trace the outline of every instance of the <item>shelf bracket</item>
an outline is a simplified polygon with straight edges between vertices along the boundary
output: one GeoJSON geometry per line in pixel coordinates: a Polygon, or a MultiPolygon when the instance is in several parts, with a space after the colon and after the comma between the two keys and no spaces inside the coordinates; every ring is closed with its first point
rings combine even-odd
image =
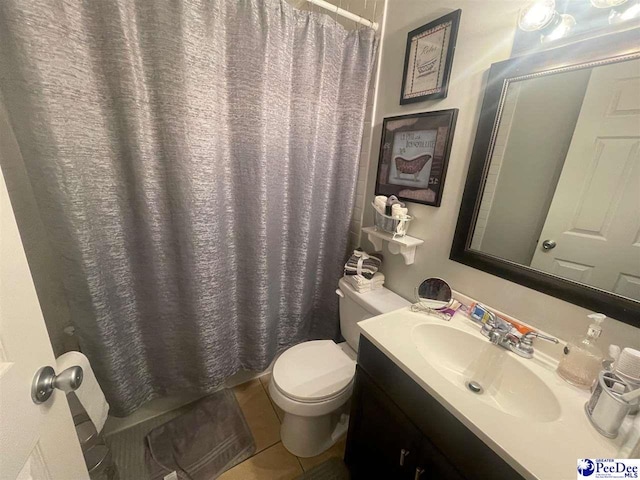
{"type": "Polygon", "coordinates": [[[409,265],[414,264],[416,247],[409,247],[405,245],[401,245],[393,243],[389,243],[388,246],[390,253],[395,254],[401,254],[404,258],[405,264],[409,265]]]}
{"type": "Polygon", "coordinates": [[[373,244],[375,251],[382,251],[383,249],[383,239],[373,235],[370,233],[368,233],[368,240],[373,244]]]}
{"type": "Polygon", "coordinates": [[[418,246],[424,243],[424,241],[420,239],[408,236],[394,238],[392,234],[376,229],[376,227],[365,227],[361,230],[366,233],[368,239],[373,245],[376,251],[382,251],[384,242],[388,242],[388,248],[390,253],[395,255],[399,254],[403,256],[406,265],[410,265],[414,263],[415,259],[415,251],[418,246]]]}

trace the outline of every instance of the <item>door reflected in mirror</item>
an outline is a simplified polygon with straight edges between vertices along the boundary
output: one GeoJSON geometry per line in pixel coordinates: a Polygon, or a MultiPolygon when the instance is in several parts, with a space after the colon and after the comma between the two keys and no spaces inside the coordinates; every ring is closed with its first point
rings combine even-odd
{"type": "Polygon", "coordinates": [[[476,209],[475,223],[470,248],[511,262],[584,284],[631,299],[640,300],[640,59],[511,79],[506,84],[482,194],[476,209]]]}

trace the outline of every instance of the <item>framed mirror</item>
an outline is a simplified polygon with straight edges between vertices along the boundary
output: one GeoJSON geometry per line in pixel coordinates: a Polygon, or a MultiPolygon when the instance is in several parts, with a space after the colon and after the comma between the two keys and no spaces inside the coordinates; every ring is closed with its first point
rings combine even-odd
{"type": "Polygon", "coordinates": [[[640,28],[629,30],[511,59],[492,65],[486,89],[463,198],[451,252],[451,259],[640,327],[640,41],[640,28]]]}

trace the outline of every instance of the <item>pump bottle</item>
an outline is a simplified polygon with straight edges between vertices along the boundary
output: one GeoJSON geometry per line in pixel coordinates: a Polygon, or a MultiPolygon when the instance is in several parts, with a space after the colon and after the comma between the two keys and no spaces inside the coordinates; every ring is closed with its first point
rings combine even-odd
{"type": "Polygon", "coordinates": [[[602,369],[602,363],[604,359],[603,353],[596,344],[599,337],[602,331],[602,323],[606,317],[604,314],[594,313],[588,316],[592,321],[585,336],[581,336],[574,339],[569,342],[564,349],[564,354],[557,368],[557,373],[566,381],[571,384],[580,388],[589,389],[595,381],[599,373],[602,369]]]}

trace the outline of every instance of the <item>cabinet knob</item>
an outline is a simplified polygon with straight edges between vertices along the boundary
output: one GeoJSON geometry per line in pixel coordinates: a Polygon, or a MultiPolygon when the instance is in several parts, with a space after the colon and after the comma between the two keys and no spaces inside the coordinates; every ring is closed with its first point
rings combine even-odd
{"type": "Polygon", "coordinates": [[[410,454],[410,451],[405,449],[401,449],[400,456],[399,464],[400,466],[404,466],[405,458],[407,456],[410,454]]]}
{"type": "Polygon", "coordinates": [[[414,480],[419,480],[424,472],[426,471],[422,468],[417,467],[415,473],[414,480]]]}

